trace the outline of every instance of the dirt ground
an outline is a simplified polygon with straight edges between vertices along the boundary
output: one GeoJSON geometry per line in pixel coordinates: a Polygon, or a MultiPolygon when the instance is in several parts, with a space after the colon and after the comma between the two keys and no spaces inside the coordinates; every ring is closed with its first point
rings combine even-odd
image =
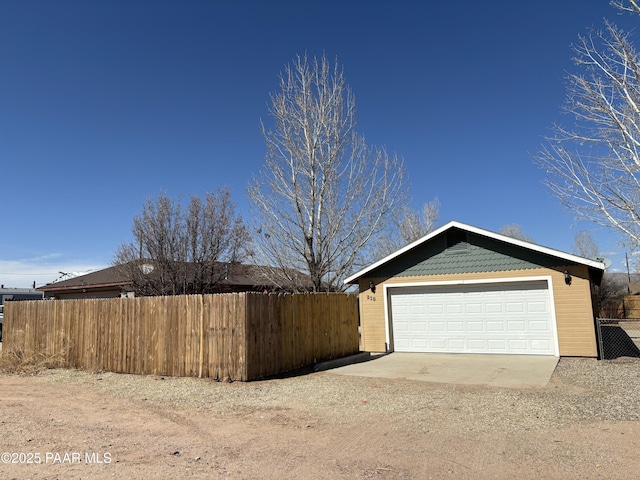
{"type": "Polygon", "coordinates": [[[345,478],[408,479],[505,479],[510,478],[638,479],[640,468],[640,422],[581,418],[586,414],[566,413],[567,422],[545,421],[543,412],[537,412],[525,421],[510,417],[509,410],[533,404],[545,394],[567,399],[568,408],[587,393],[583,388],[556,379],[544,392],[497,391],[478,387],[459,387],[421,382],[344,377],[327,372],[260,382],[226,384],[196,379],[175,379],[56,370],[34,376],[0,375],[0,478],[31,479],[151,478],[312,479],[345,478]],[[504,404],[497,412],[474,411],[474,397],[483,405],[504,404]],[[512,420],[491,426],[491,415],[501,415],[512,420]],[[395,398],[404,403],[391,406],[395,398]]]}

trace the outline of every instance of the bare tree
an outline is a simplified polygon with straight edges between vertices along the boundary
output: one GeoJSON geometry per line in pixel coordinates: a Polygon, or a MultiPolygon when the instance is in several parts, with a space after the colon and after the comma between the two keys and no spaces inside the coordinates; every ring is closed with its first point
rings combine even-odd
{"type": "Polygon", "coordinates": [[[404,209],[404,215],[398,225],[402,240],[405,245],[421,238],[428,234],[434,229],[439,217],[440,202],[435,198],[433,201],[427,202],[423,205],[422,212],[413,210],[408,207],[404,209]]]}
{"type": "MultiPolygon", "coordinates": [[[[626,275],[613,274],[608,272],[604,272],[599,286],[597,290],[599,309],[599,315],[603,315],[607,317],[615,316],[615,312],[619,311],[623,296],[627,292],[628,284],[626,280],[626,275]]],[[[603,257],[597,244],[590,233],[586,231],[579,231],[574,237],[574,244],[572,249],[572,253],[584,258],[595,259],[599,257],[603,257]]]]}
{"type": "Polygon", "coordinates": [[[504,225],[499,232],[502,235],[521,240],[529,242],[533,242],[532,238],[525,234],[522,230],[521,225],[513,223],[515,224],[504,225]]]}
{"type": "Polygon", "coordinates": [[[623,299],[628,293],[629,284],[626,274],[604,272],[598,291],[598,301],[599,309],[598,316],[605,318],[623,318],[624,314],[623,299]]]}
{"type": "Polygon", "coordinates": [[[377,241],[377,257],[382,258],[423,237],[435,229],[439,216],[440,203],[437,198],[424,204],[422,210],[415,210],[408,206],[403,209],[403,213],[394,218],[395,231],[380,237],[377,241]]]}
{"type": "Polygon", "coordinates": [[[280,76],[280,92],[271,95],[269,112],[274,124],[272,129],[260,126],[266,145],[265,164],[250,185],[248,192],[257,232],[255,243],[258,254],[295,287],[296,278],[292,278],[291,272],[299,271],[309,275],[313,291],[343,289],[342,280],[372,254],[369,247],[388,225],[393,213],[406,205],[403,159],[387,153],[385,149],[367,145],[363,136],[356,132],[355,99],[336,60],[332,68],[326,57],[309,60],[306,56],[296,58],[280,76]]]}
{"type": "Polygon", "coordinates": [[[615,7],[622,11],[628,11],[626,12],[636,13],[640,14],[640,4],[635,0],[628,0],[628,2],[621,0],[613,0],[609,3],[615,7]]]}
{"type": "Polygon", "coordinates": [[[134,289],[138,295],[169,295],[191,293],[208,293],[214,291],[217,284],[231,273],[229,269],[239,269],[238,263],[245,257],[248,240],[248,234],[240,216],[236,216],[229,189],[222,189],[212,193],[207,193],[203,199],[194,195],[185,210],[179,201],[172,200],[165,195],[161,195],[156,199],[149,198],[142,208],[142,213],[134,217],[133,228],[134,241],[122,244],[117,250],[114,261],[134,284],[134,289]]]}
{"type": "MultiPolygon", "coordinates": [[[[564,110],[573,117],[573,125],[569,127],[555,125],[551,136],[547,138],[536,158],[540,165],[547,170],[547,183],[554,195],[580,218],[618,229],[635,244],[640,243],[640,58],[630,39],[630,35],[609,21],[605,21],[603,30],[592,29],[573,46],[574,58],[578,71],[568,76],[568,93],[564,110]]],[[[636,2],[611,2],[620,9],[640,13],[636,2]]]]}
{"type": "Polygon", "coordinates": [[[600,254],[598,246],[590,233],[586,231],[579,231],[574,238],[574,245],[572,251],[574,254],[582,257],[592,259],[596,259],[600,254]]]}

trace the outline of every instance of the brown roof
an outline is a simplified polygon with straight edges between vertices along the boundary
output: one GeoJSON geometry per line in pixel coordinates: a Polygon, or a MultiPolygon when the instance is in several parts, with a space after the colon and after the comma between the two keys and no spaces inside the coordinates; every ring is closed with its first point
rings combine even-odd
{"type": "Polygon", "coordinates": [[[39,291],[68,290],[82,288],[89,286],[93,288],[100,287],[125,286],[132,284],[119,268],[115,266],[69,279],[52,283],[36,288],[39,291]]]}
{"type": "MultiPolygon", "coordinates": [[[[107,268],[69,279],[52,283],[36,288],[37,291],[49,292],[65,290],[72,290],[90,287],[90,288],[127,287],[133,283],[127,278],[126,273],[120,266],[113,266],[107,268]]],[[[271,282],[266,280],[265,271],[268,267],[255,265],[239,264],[234,264],[230,270],[230,275],[219,283],[223,285],[236,286],[271,286],[271,282]]]]}

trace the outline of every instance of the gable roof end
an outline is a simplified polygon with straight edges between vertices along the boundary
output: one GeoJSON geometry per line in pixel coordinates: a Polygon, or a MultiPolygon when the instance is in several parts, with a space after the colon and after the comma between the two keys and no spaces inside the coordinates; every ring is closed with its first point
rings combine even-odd
{"type": "Polygon", "coordinates": [[[602,262],[585,258],[525,241],[510,237],[455,221],[451,221],[423,237],[411,243],[354,274],[344,280],[344,284],[349,284],[356,283],[357,280],[373,270],[424,243],[446,231],[453,228],[457,228],[465,231],[497,240],[541,253],[549,255],[578,264],[584,265],[599,270],[604,271],[605,267],[602,262]]]}

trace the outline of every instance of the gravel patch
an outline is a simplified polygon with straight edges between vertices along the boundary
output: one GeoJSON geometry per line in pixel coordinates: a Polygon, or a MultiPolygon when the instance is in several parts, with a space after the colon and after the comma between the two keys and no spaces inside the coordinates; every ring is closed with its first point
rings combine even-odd
{"type": "Polygon", "coordinates": [[[376,416],[393,417],[398,428],[421,428],[426,432],[443,423],[454,424],[463,431],[476,432],[494,431],[514,432],[600,421],[640,421],[640,359],[626,359],[611,361],[562,358],[546,388],[538,389],[512,389],[454,385],[416,381],[344,376],[333,374],[329,371],[286,378],[243,383],[227,383],[195,378],[180,378],[104,373],[94,374],[83,371],[58,369],[45,371],[32,378],[37,382],[86,384],[112,396],[183,410],[205,411],[223,415],[245,415],[276,410],[285,414],[313,417],[316,421],[337,424],[354,424],[366,418],[375,421],[376,416]]]}

